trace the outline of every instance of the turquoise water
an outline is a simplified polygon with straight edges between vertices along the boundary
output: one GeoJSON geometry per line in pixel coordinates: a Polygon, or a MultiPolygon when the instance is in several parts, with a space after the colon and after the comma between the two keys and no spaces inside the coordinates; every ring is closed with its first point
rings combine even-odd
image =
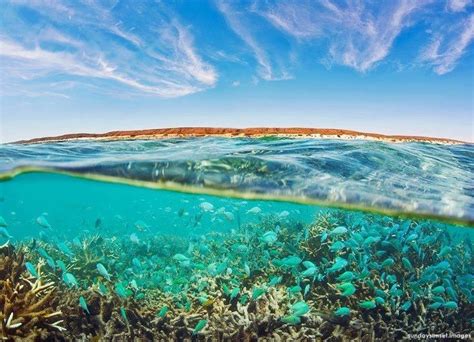
{"type": "Polygon", "coordinates": [[[474,271],[473,246],[472,145],[389,144],[361,141],[214,139],[183,140],[102,142],[77,142],[31,145],[5,145],[0,148],[1,169],[4,175],[0,185],[0,292],[1,336],[9,339],[163,340],[322,340],[338,335],[348,340],[367,336],[380,340],[416,339],[416,334],[449,334],[466,339],[473,330],[474,271]],[[24,172],[11,173],[20,166],[24,172]]]}

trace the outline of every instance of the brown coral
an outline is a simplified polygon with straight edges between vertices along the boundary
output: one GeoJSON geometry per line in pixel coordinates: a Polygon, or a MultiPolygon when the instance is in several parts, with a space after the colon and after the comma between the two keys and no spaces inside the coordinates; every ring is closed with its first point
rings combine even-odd
{"type": "Polygon", "coordinates": [[[5,340],[34,340],[40,338],[45,339],[52,332],[65,330],[62,326],[61,311],[56,311],[51,305],[54,301],[56,294],[56,288],[53,282],[43,282],[41,275],[41,264],[38,265],[38,278],[28,277],[25,268],[24,252],[19,251],[15,251],[12,246],[5,246],[0,251],[0,337],[5,340]]]}

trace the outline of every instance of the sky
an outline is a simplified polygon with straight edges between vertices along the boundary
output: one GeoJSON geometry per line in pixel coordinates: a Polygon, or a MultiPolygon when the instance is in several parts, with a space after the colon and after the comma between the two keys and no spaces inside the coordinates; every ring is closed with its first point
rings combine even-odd
{"type": "Polygon", "coordinates": [[[7,142],[21,139],[70,133],[186,126],[249,127],[261,126],[339,128],[378,133],[432,136],[474,141],[474,2],[470,0],[318,0],[278,1],[170,0],[166,1],[98,0],[2,0],[0,14],[0,142],[7,142]]]}

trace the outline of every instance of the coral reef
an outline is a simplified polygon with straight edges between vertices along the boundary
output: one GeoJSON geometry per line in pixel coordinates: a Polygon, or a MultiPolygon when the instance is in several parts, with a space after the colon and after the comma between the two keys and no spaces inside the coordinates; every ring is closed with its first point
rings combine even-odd
{"type": "Polygon", "coordinates": [[[50,335],[50,331],[61,331],[65,330],[62,326],[63,318],[62,311],[55,309],[53,304],[57,295],[56,288],[53,282],[43,281],[41,269],[43,264],[39,263],[36,270],[38,277],[36,278],[26,273],[24,255],[21,250],[17,251],[9,244],[0,249],[0,338],[8,340],[27,340],[44,339],[50,335]]]}
{"type": "Polygon", "coordinates": [[[7,246],[0,250],[2,260],[0,272],[2,336],[8,339],[23,338],[52,338],[70,340],[190,340],[245,341],[329,340],[396,341],[409,338],[409,334],[447,333],[472,334],[474,266],[471,239],[448,225],[432,221],[421,221],[337,210],[324,210],[309,225],[282,215],[264,215],[255,221],[240,225],[238,230],[211,231],[195,236],[181,236],[142,232],[140,236],[104,232],[100,235],[82,235],[70,241],[40,240],[25,242],[15,248],[7,246]],[[36,268],[27,271],[25,256],[36,268]],[[35,271],[39,274],[35,279],[30,273],[35,271]]]}

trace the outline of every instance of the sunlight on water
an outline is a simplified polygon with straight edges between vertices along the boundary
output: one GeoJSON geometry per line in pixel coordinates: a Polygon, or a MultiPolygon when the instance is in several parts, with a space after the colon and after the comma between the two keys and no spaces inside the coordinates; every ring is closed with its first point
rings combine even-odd
{"type": "Polygon", "coordinates": [[[304,336],[323,340],[338,330],[344,336],[356,338],[369,335],[382,339],[400,339],[414,333],[469,333],[472,328],[472,306],[474,295],[473,229],[414,217],[400,217],[287,202],[178,192],[91,180],[61,174],[32,172],[18,175],[0,182],[0,257],[2,261],[0,285],[3,293],[9,293],[15,284],[22,284],[19,296],[6,299],[16,310],[13,317],[1,316],[2,335],[23,338],[49,333],[49,337],[69,337],[105,338],[186,339],[222,338],[245,339],[263,337],[290,341],[304,336]],[[31,312],[40,318],[33,324],[31,312]],[[31,291],[38,291],[38,296],[28,297],[31,291]]]}

